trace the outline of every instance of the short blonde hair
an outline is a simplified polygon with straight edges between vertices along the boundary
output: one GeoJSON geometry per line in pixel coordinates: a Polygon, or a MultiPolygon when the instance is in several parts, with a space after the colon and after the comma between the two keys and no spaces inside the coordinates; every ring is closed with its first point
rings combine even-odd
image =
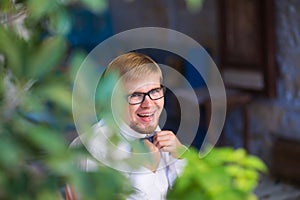
{"type": "Polygon", "coordinates": [[[104,75],[105,76],[111,72],[115,72],[126,81],[135,80],[139,79],[152,74],[159,74],[161,84],[162,82],[163,77],[162,76],[162,72],[158,64],[152,59],[150,57],[140,53],[132,52],[128,52],[130,53],[123,54],[114,59],[108,66],[104,75]]]}

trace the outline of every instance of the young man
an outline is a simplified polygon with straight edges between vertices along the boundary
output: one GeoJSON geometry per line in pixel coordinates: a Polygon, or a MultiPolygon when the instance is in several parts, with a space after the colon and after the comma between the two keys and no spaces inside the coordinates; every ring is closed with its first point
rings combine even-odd
{"type": "MultiPolygon", "coordinates": [[[[164,103],[164,88],[162,85],[162,73],[160,67],[148,56],[138,53],[126,53],[114,59],[109,65],[105,72],[104,77],[108,74],[116,72],[119,74],[121,82],[126,94],[125,114],[122,118],[125,125],[129,127],[120,133],[123,137],[130,141],[137,140],[144,142],[145,146],[149,149],[151,161],[142,163],[139,169],[135,171],[122,171],[129,179],[134,187],[135,191],[128,199],[137,199],[141,200],[148,199],[156,200],[165,199],[167,191],[172,185],[175,179],[181,172],[185,164],[184,160],[179,158],[178,149],[186,149],[177,138],[173,132],[166,130],[160,130],[158,125],[159,119],[163,109],[164,103]]],[[[97,147],[105,146],[100,140],[102,139],[98,139],[89,145],[88,149],[92,150],[92,155],[99,155],[103,156],[107,149],[102,150],[97,147]]],[[[106,132],[105,123],[101,122],[95,126],[95,132],[106,132]]],[[[91,170],[93,164],[90,162],[84,162],[84,170],[91,170]]],[[[127,148],[128,151],[133,151],[133,148],[127,148]]]]}

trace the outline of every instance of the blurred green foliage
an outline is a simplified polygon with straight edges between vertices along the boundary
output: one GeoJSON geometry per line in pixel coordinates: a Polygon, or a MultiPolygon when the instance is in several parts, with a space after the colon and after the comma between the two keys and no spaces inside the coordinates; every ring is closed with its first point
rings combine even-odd
{"type": "Polygon", "coordinates": [[[25,200],[40,199],[44,200],[63,199],[63,190],[67,182],[81,194],[82,199],[125,199],[126,195],[130,193],[130,185],[125,177],[115,170],[101,166],[94,172],[84,172],[79,169],[75,161],[82,157],[89,157],[85,149],[81,146],[69,150],[65,134],[70,128],[74,126],[71,109],[72,101],[72,82],[80,61],[82,61],[83,54],[74,53],[67,48],[66,36],[71,24],[67,7],[79,4],[86,6],[94,12],[101,12],[106,6],[106,0],[88,0],[77,1],[65,0],[26,0],[20,1],[2,0],[0,4],[0,136],[0,199],[20,199],[25,200]],[[21,25],[22,31],[16,25],[16,21],[24,17],[24,21],[21,25]],[[73,60],[70,64],[68,59],[73,60]]]}
{"type": "Polygon", "coordinates": [[[204,1],[205,0],[185,0],[186,2],[187,9],[191,12],[196,12],[202,9],[202,8],[204,1]]]}
{"type": "Polygon", "coordinates": [[[176,181],[174,187],[169,192],[167,197],[171,200],[180,199],[192,200],[196,199],[215,200],[221,200],[225,199],[236,200],[253,200],[257,199],[253,192],[254,189],[259,180],[260,172],[266,172],[266,167],[260,159],[254,156],[247,155],[245,150],[241,149],[235,150],[228,147],[223,147],[221,148],[213,148],[206,156],[202,156],[192,149],[185,154],[184,157],[187,161],[187,165],[180,177],[176,181]]]}

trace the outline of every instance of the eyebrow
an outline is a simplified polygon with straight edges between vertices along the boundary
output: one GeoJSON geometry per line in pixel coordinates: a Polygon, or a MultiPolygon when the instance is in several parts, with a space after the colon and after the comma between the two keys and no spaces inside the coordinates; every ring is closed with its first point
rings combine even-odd
{"type": "Polygon", "coordinates": [[[145,92],[138,91],[128,92],[128,95],[136,93],[146,93],[152,90],[161,88],[162,86],[163,85],[159,85],[159,86],[151,89],[145,92]]]}

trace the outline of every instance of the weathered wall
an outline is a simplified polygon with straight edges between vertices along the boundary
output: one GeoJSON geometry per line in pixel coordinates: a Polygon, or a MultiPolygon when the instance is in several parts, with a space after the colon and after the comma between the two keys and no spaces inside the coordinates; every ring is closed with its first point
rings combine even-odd
{"type": "MultiPolygon", "coordinates": [[[[276,4],[276,37],[277,53],[276,57],[277,61],[279,74],[277,81],[278,98],[272,100],[257,98],[256,97],[249,107],[250,113],[250,134],[251,138],[250,143],[250,152],[259,155],[269,163],[270,163],[270,151],[275,137],[280,136],[300,141],[300,55],[300,0],[275,0],[276,4]]],[[[231,133],[227,137],[229,143],[239,146],[241,145],[241,129],[242,125],[239,119],[241,113],[237,110],[228,115],[228,123],[226,127],[226,132],[231,133]]]]}

